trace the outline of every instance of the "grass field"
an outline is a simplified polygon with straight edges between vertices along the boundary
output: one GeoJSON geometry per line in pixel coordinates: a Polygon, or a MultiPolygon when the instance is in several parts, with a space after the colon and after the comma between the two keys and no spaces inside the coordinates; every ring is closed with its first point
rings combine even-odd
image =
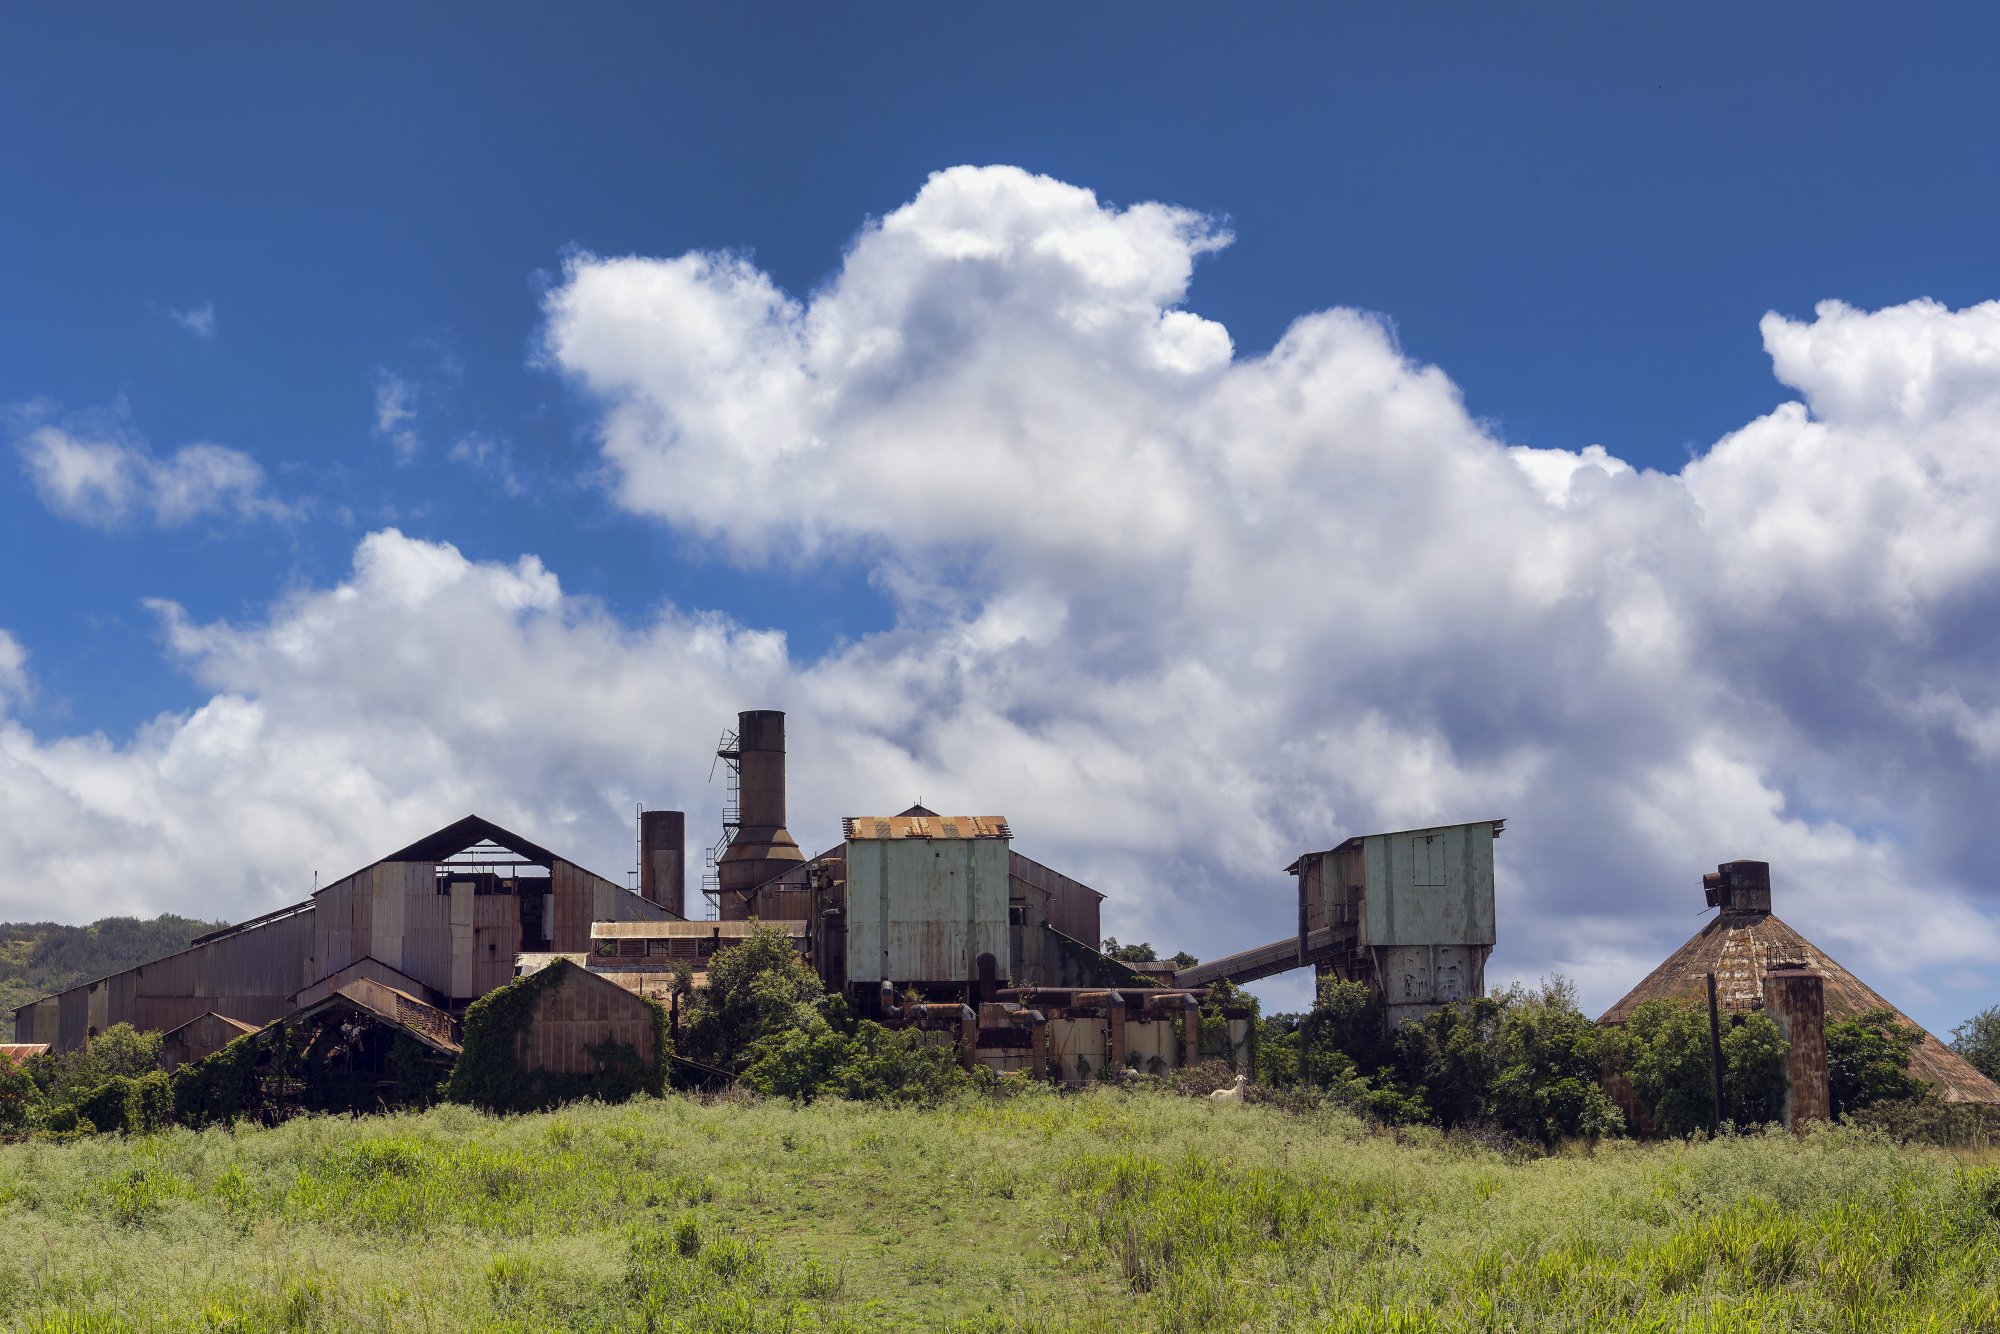
{"type": "Polygon", "coordinates": [[[35,1330],[209,1329],[1168,1330],[2000,1330],[2000,1162],[1890,1147],[1844,1132],[1645,1147],[1623,1143],[1549,1159],[1513,1158],[1427,1133],[1391,1139],[1339,1114],[1218,1107],[1159,1094],[1104,1092],[963,1103],[937,1111],[670,1099],[497,1120],[456,1109],[355,1121],[310,1119],[270,1129],[0,1147],[0,1323],[35,1330]]]}

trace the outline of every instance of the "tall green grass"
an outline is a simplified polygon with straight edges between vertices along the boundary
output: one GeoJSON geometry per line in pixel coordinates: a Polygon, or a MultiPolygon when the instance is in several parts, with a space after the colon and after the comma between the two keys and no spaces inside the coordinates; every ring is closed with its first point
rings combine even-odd
{"type": "Polygon", "coordinates": [[[1620,1143],[1548,1158],[1514,1157],[1431,1133],[1382,1135],[1339,1113],[1300,1114],[1106,1090],[957,1103],[938,1110],[667,1099],[496,1120],[459,1108],[368,1120],[304,1119],[270,1130],[174,1132],[0,1147],[0,1325],[35,1330],[1095,1330],[1893,1330],[2000,1331],[2000,1165],[1990,1158],[1897,1148],[1848,1131],[1649,1146],[1620,1143]]]}

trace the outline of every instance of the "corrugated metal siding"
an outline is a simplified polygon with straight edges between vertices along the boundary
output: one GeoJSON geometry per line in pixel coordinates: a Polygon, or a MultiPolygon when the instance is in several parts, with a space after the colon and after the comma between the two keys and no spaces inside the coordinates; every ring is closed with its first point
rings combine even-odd
{"type": "Polygon", "coordinates": [[[557,858],[552,869],[551,879],[554,913],[553,934],[550,946],[551,952],[580,952],[588,949],[589,929],[594,912],[594,876],[571,863],[557,858]]]}
{"type": "Polygon", "coordinates": [[[631,1044],[649,1068],[657,1062],[653,1007],[641,997],[591,973],[570,966],[560,980],[537,995],[531,1024],[520,1039],[522,1064],[526,1071],[544,1070],[564,1074],[594,1074],[598,1065],[587,1049],[610,1041],[631,1044]]]}
{"type": "Polygon", "coordinates": [[[1097,949],[1101,942],[1100,912],[1103,895],[1086,885],[1010,849],[1009,872],[1012,877],[1038,889],[1048,896],[1048,923],[1067,936],[1097,949]]]}
{"type": "Polygon", "coordinates": [[[982,839],[871,839],[850,843],[847,850],[848,976],[850,983],[964,981],[972,976],[977,955],[990,952],[1004,968],[1009,959],[1009,852],[1004,840],[982,839]]]}
{"type": "Polygon", "coordinates": [[[319,972],[330,973],[354,963],[354,876],[337,880],[313,896],[313,958],[319,972]]]}
{"type": "Polygon", "coordinates": [[[1495,938],[1492,822],[1480,822],[1367,836],[1364,845],[1365,880],[1362,901],[1361,942],[1370,946],[1445,944],[1493,945],[1495,938]]]}
{"type": "Polygon", "coordinates": [[[506,984],[513,976],[515,956],[521,948],[518,898],[512,895],[479,897],[473,900],[472,936],[468,961],[472,989],[463,995],[478,996],[506,984]]]}

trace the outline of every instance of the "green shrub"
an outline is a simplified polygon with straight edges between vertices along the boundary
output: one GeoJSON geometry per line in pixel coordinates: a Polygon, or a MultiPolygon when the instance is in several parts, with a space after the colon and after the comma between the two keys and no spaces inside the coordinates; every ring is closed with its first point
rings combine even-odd
{"type": "Polygon", "coordinates": [[[1510,1134],[1550,1147],[1569,1139],[1594,1139],[1623,1130],[1623,1115],[1600,1084],[1599,1072],[1615,1050],[1616,1037],[1596,1025],[1577,1008],[1574,989],[1564,978],[1546,980],[1539,991],[1511,990],[1500,997],[1501,1013],[1494,1035],[1493,1075],[1481,1111],[1481,1117],[1510,1134]]]}
{"type": "Polygon", "coordinates": [[[1836,1117],[1845,1117],[1879,1102],[1919,1099],[1930,1086],[1906,1073],[1910,1055],[1923,1036],[1919,1030],[1898,1022],[1894,1011],[1878,1008],[1849,1019],[1828,1023],[1825,1030],[1832,1111],[1836,1117]]]}
{"type": "Polygon", "coordinates": [[[824,1097],[933,1106],[970,1085],[967,1075],[957,1063],[955,1046],[933,1040],[933,1036],[917,1030],[891,1030],[873,1021],[862,1020],[851,1037],[824,1022],[768,1036],[754,1046],[751,1062],[743,1074],[744,1083],[759,1093],[809,1102],[824,1097]]]}
{"type": "Polygon", "coordinates": [[[30,1059],[26,1068],[50,1105],[74,1102],[116,1077],[138,1078],[158,1069],[163,1033],[138,1031],[129,1024],[121,1022],[89,1038],[83,1047],[64,1053],[44,1053],[30,1059]]]}
{"type": "Polygon", "coordinates": [[[43,1105],[41,1091],[27,1071],[10,1059],[0,1056],[0,1134],[18,1133],[28,1127],[39,1113],[43,1105]]]}
{"type": "Polygon", "coordinates": [[[99,1133],[152,1133],[173,1124],[173,1099],[168,1077],[157,1070],[139,1077],[115,1076],[80,1098],[72,1105],[79,1124],[85,1120],[99,1133]]]}
{"type": "Polygon", "coordinates": [[[528,1071],[521,1062],[521,1039],[531,1023],[537,998],[549,987],[561,981],[576,965],[562,960],[490,992],[467,1008],[463,1026],[463,1049],[444,1088],[447,1099],[501,1113],[539,1110],[586,1098],[618,1103],[645,1092],[658,1097],[663,1092],[671,1051],[666,1012],[658,1003],[645,999],[653,1018],[654,1060],[650,1067],[632,1044],[609,1042],[586,1049],[598,1067],[589,1074],[564,1074],[543,1070],[528,1071]]]}
{"type": "Polygon", "coordinates": [[[250,1034],[238,1037],[204,1059],[177,1068],[170,1077],[174,1117],[181,1124],[197,1128],[213,1124],[227,1125],[262,1108],[259,1062],[275,1049],[264,1034],[250,1034]]]}

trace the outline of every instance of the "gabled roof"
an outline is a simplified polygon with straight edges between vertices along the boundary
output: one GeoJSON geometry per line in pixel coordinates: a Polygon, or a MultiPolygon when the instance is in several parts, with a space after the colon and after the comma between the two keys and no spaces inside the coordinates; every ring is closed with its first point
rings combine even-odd
{"type": "Polygon", "coordinates": [[[495,843],[545,868],[552,867],[556,854],[509,830],[474,814],[443,828],[380,860],[404,862],[440,861],[484,841],[495,843]]]}
{"type": "Polygon", "coordinates": [[[453,1035],[452,1020],[448,1014],[406,993],[369,978],[356,978],[313,1003],[302,1007],[278,1022],[277,1027],[296,1023],[326,1009],[342,1005],[363,1011],[378,1020],[400,1030],[433,1049],[455,1056],[462,1050],[453,1035]]]}
{"type": "Polygon", "coordinates": [[[345,966],[321,977],[290,996],[288,1000],[295,1007],[310,1006],[357,978],[369,978],[435,1007],[442,1008],[445,999],[433,989],[402,971],[370,955],[365,955],[345,966]]]}
{"type": "Polygon", "coordinates": [[[208,1019],[215,1019],[225,1026],[234,1029],[238,1036],[259,1031],[257,1026],[211,1010],[205,1012],[166,1032],[162,1036],[163,1041],[171,1039],[174,1035],[208,1019]]]}
{"type": "Polygon", "coordinates": [[[1601,1024],[1622,1024],[1641,1003],[1656,999],[1706,1002],[1706,974],[1715,973],[1719,1006],[1734,1013],[1763,1008],[1763,975],[1780,964],[1801,964],[1823,977],[1826,1020],[1849,1019],[1874,1008],[1892,1011],[1898,1022],[1923,1034],[1909,1061],[1909,1074],[1934,1085],[1945,1101],[2000,1104],[2000,1087],[1779,918],[1766,912],[1723,912],[1711,921],[1598,1019],[1601,1024]]]}

